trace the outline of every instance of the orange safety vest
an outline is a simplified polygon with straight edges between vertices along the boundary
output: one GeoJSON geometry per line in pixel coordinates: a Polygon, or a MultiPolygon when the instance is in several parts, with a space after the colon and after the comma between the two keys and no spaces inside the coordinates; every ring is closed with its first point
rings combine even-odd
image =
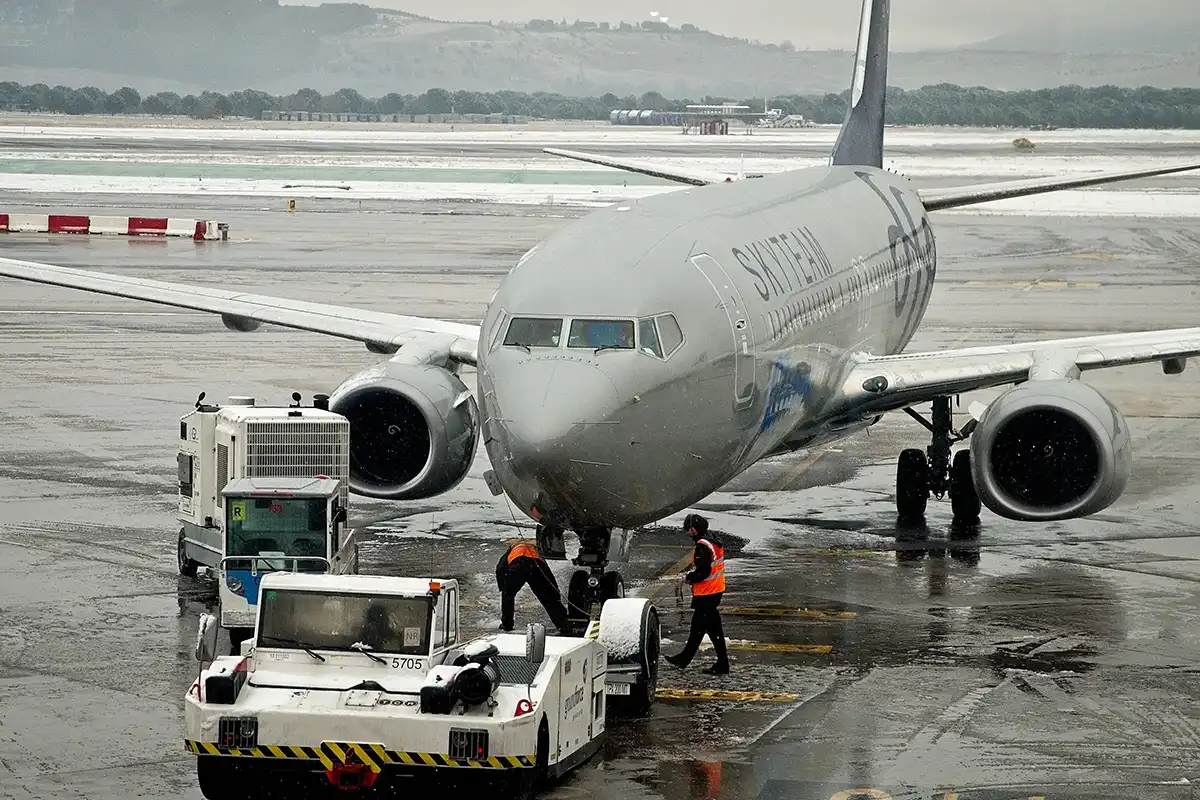
{"type": "Polygon", "coordinates": [[[535,545],[527,542],[520,542],[510,548],[507,561],[510,563],[521,556],[537,559],[539,556],[535,545]]]}
{"type": "MultiPolygon", "coordinates": [[[[703,596],[725,592],[724,561],[724,548],[702,538],[696,540],[709,548],[713,556],[710,574],[707,578],[693,585],[692,590],[693,596],[703,596]]],[[[695,565],[695,559],[693,553],[693,569],[695,565]]]]}

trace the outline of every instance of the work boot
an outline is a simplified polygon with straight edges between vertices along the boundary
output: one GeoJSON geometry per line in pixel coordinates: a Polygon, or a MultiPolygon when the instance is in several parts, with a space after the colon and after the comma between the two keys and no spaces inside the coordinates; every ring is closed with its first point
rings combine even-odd
{"type": "Polygon", "coordinates": [[[686,669],[687,663],[683,661],[680,655],[669,655],[664,657],[664,660],[673,666],[681,670],[686,669]]]}
{"type": "Polygon", "coordinates": [[[503,632],[512,632],[514,626],[510,625],[506,626],[505,624],[501,623],[499,626],[499,630],[503,632]]]}
{"type": "Polygon", "coordinates": [[[729,664],[715,663],[713,665],[703,670],[703,674],[716,676],[719,675],[728,675],[730,672],[729,664]]]}

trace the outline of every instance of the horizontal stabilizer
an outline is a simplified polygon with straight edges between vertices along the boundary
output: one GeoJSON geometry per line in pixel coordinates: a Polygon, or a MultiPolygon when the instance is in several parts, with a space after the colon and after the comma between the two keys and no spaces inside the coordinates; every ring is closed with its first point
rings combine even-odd
{"type": "Polygon", "coordinates": [[[1200,163],[1132,172],[1112,173],[1067,178],[1057,177],[1022,180],[962,187],[920,189],[918,193],[928,212],[1069,189],[1087,187],[1135,179],[1159,176],[1200,169],[1200,163]]]}
{"type": "Polygon", "coordinates": [[[618,158],[590,154],[576,151],[551,148],[545,148],[542,152],[570,159],[601,165],[639,174],[643,174],[693,186],[701,186],[733,180],[730,176],[713,173],[690,172],[674,167],[644,163],[618,158]]]}

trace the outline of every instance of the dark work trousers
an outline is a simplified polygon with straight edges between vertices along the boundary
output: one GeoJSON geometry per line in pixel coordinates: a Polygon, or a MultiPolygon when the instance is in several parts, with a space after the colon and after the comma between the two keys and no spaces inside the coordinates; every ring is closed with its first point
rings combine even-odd
{"type": "Polygon", "coordinates": [[[721,593],[709,595],[694,596],[692,600],[693,613],[689,637],[683,650],[677,657],[682,666],[689,664],[699,648],[703,638],[707,634],[714,648],[718,664],[728,665],[728,658],[720,615],[718,608],[722,597],[721,593]]]}
{"type": "Polygon", "coordinates": [[[502,628],[510,631],[514,625],[515,596],[527,584],[548,613],[554,625],[561,630],[567,626],[568,618],[567,609],[561,598],[556,580],[545,561],[521,556],[506,564],[506,569],[497,569],[497,580],[501,593],[502,604],[501,615],[502,628]]]}

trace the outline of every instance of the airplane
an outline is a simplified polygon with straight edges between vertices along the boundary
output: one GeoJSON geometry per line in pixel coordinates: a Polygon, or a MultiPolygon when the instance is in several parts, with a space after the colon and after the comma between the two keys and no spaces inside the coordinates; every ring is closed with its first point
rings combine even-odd
{"type": "Polygon", "coordinates": [[[226,327],[245,333],[269,324],[356,340],[387,359],[347,379],[330,395],[329,408],[351,420],[351,489],[361,495],[406,501],[440,495],[463,481],[482,441],[491,462],[485,481],[535,522],[544,555],[566,559],[563,532],[572,530],[580,540],[567,600],[585,611],[625,591],[622,577],[607,566],[629,550],[629,533],[692,506],[756,463],[864,431],[890,412],[906,411],[929,428],[931,445],[898,454],[895,502],[900,519],[922,519],[930,497],[949,497],[955,519],[977,523],[982,506],[1005,518],[1042,522],[1090,515],[1111,505],[1125,489],[1132,465],[1129,429],[1118,408],[1081,378],[1083,371],[1153,362],[1175,375],[1200,351],[1200,327],[905,353],[927,310],[936,273],[936,241],[929,213],[971,204],[1193,170],[1200,164],[1112,174],[923,190],[883,166],[890,1],[864,0],[847,113],[828,164],[737,181],[605,156],[546,150],[686,184],[688,188],[596,209],[531,248],[502,280],[479,326],[3,259],[2,276],[219,314],[226,327]],[[957,431],[952,425],[951,402],[958,394],[1013,384],[957,431]],[[463,367],[476,368],[478,385],[474,396],[461,378],[463,367]],[[929,421],[912,407],[932,403],[929,421]]]}

